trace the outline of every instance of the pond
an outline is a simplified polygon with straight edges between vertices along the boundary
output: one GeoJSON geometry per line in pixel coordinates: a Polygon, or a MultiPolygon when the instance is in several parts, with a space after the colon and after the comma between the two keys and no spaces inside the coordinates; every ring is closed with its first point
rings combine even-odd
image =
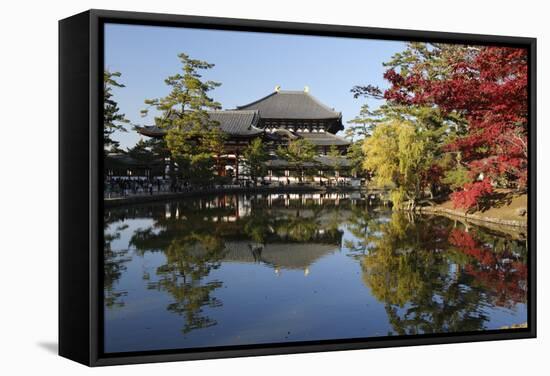
{"type": "Polygon", "coordinates": [[[527,323],[527,242],[521,234],[506,233],[465,224],[438,216],[412,216],[369,202],[358,193],[286,194],[230,195],[186,199],[164,203],[150,203],[105,210],[104,245],[104,349],[106,353],[359,338],[383,336],[475,331],[495,329],[527,323]]]}

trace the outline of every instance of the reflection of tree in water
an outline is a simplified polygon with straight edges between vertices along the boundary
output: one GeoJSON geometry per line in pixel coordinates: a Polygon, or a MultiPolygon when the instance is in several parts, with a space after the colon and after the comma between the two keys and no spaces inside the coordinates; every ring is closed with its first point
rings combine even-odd
{"type": "Polygon", "coordinates": [[[347,221],[347,228],[354,237],[354,240],[344,240],[344,246],[351,251],[353,256],[357,256],[364,255],[372,246],[371,242],[373,235],[374,237],[375,222],[380,215],[380,213],[374,213],[371,207],[365,207],[355,206],[351,208],[351,215],[347,221]]]}
{"type": "MultiPolygon", "coordinates": [[[[447,250],[453,237],[449,238],[449,222],[442,218],[422,219],[412,222],[399,212],[393,212],[390,222],[375,222],[371,224],[372,232],[363,240],[372,244],[372,248],[361,260],[364,281],[370,288],[374,296],[385,303],[390,322],[397,334],[410,334],[481,330],[489,318],[482,308],[488,303],[488,297],[498,292],[492,289],[499,287],[486,285],[481,282],[488,275],[467,257],[447,250]],[[473,269],[481,271],[481,275],[472,273],[473,269]]],[[[494,254],[490,248],[486,250],[494,254]]],[[[514,304],[520,302],[515,299],[514,304]]]]}
{"type": "Polygon", "coordinates": [[[283,239],[296,241],[297,242],[306,242],[312,240],[318,233],[320,227],[318,221],[315,217],[310,217],[302,216],[298,210],[295,215],[290,215],[280,219],[277,221],[276,232],[279,237],[283,239]]]}
{"type": "Polygon", "coordinates": [[[334,217],[334,212],[330,212],[331,217],[327,218],[321,217],[326,214],[322,207],[309,205],[306,207],[293,207],[290,209],[268,209],[259,205],[254,205],[253,214],[247,217],[241,219],[244,231],[244,235],[256,243],[264,244],[274,242],[292,242],[303,243],[315,241],[329,242],[339,244],[342,234],[338,227],[333,225],[334,217]]]}
{"type": "Polygon", "coordinates": [[[244,224],[243,229],[246,235],[250,237],[252,241],[262,244],[266,242],[267,238],[275,231],[273,221],[273,217],[268,213],[264,211],[257,212],[257,214],[244,219],[244,224]]]}
{"type": "Polygon", "coordinates": [[[168,311],[184,316],[185,322],[182,331],[186,333],[198,329],[214,326],[218,323],[208,315],[205,308],[220,307],[223,303],[212,294],[222,286],[222,281],[206,281],[211,272],[219,268],[226,253],[224,237],[243,230],[236,222],[219,220],[235,214],[235,208],[231,200],[200,200],[177,201],[165,206],[155,207],[150,212],[156,222],[151,228],[136,230],[130,241],[139,255],[148,252],[163,252],[167,262],[156,269],[157,281],[149,283],[148,288],[168,292],[173,300],[167,307],[168,311]]]}
{"type": "MultiPolygon", "coordinates": [[[[187,205],[174,203],[167,207],[162,206],[162,210],[152,210],[155,223],[152,227],[135,231],[129,243],[136,248],[136,253],[142,255],[148,252],[162,252],[166,258],[166,262],[156,269],[157,281],[149,282],[148,288],[169,293],[173,300],[167,307],[169,311],[185,317],[185,322],[182,330],[185,334],[196,329],[210,327],[216,325],[216,321],[208,316],[204,311],[205,307],[220,307],[223,303],[212,295],[214,291],[222,286],[222,282],[218,281],[205,282],[211,271],[219,268],[225,253],[225,245],[219,229],[215,228],[209,221],[204,221],[205,217],[227,214],[227,210],[221,209],[201,210],[202,203],[191,202],[187,205]]],[[[150,275],[145,275],[144,279],[149,279],[150,275]]]]}
{"type": "MultiPolygon", "coordinates": [[[[340,245],[343,236],[342,225],[346,226],[353,240],[346,241],[345,246],[360,263],[363,270],[363,280],[377,299],[384,303],[394,333],[405,334],[482,330],[489,319],[486,307],[494,306],[511,307],[526,300],[526,248],[524,243],[473,228],[466,232],[461,225],[455,226],[446,218],[409,218],[401,213],[380,212],[363,204],[351,205],[349,201],[340,200],[338,205],[326,201],[321,205],[312,200],[278,198],[270,201],[263,197],[237,198],[228,196],[223,198],[179,201],[164,205],[152,204],[116,212],[123,217],[154,218],[154,226],[136,231],[131,240],[137,254],[148,252],[163,252],[167,261],[155,271],[158,279],[151,278],[150,288],[170,293],[171,301],[167,309],[185,318],[184,332],[216,325],[216,321],[210,317],[213,308],[222,304],[214,295],[223,283],[210,277],[212,271],[219,268],[223,259],[244,262],[256,262],[285,269],[303,269],[340,245]]],[[[124,271],[124,262],[108,266],[109,250],[106,246],[106,272],[115,282],[124,271]]],[[[106,278],[106,291],[113,290],[114,281],[109,285],[106,278]]]]}
{"type": "Polygon", "coordinates": [[[174,239],[164,252],[167,263],[157,268],[158,281],[149,283],[149,288],[166,291],[173,297],[174,301],[168,305],[167,310],[184,316],[185,322],[183,329],[184,334],[196,329],[214,326],[217,322],[204,314],[204,307],[218,307],[222,305],[221,301],[211,295],[214,290],[222,287],[222,282],[216,281],[204,282],[205,278],[209,275],[211,271],[219,268],[224,255],[224,244],[221,238],[210,235],[193,233],[186,236],[174,239]]]}
{"type": "Polygon", "coordinates": [[[527,249],[524,242],[504,237],[493,237],[474,229],[469,232],[455,227],[449,234],[449,243],[454,246],[457,252],[467,256],[468,262],[464,268],[464,272],[473,277],[473,284],[487,291],[489,298],[494,305],[503,307],[511,308],[519,302],[527,303],[527,249]]]}
{"type": "Polygon", "coordinates": [[[249,215],[237,216],[236,200],[229,198],[213,200],[189,200],[172,203],[166,206],[151,207],[146,210],[145,215],[153,216],[155,223],[152,227],[135,231],[130,242],[138,255],[148,252],[162,252],[166,257],[166,263],[155,270],[159,281],[149,283],[149,288],[167,292],[172,296],[173,302],[166,308],[170,311],[185,316],[184,332],[216,325],[216,321],[208,316],[205,307],[219,307],[223,303],[213,296],[214,291],[223,286],[221,281],[205,282],[212,270],[218,269],[227,253],[226,241],[232,241],[233,245],[249,241],[247,248],[252,259],[258,262],[263,262],[262,253],[266,244],[305,243],[313,241],[324,243],[339,244],[343,233],[339,230],[322,224],[319,219],[324,209],[313,205],[301,206],[294,205],[290,208],[268,208],[263,200],[251,200],[250,205],[252,209],[249,215]]]}
{"type": "Polygon", "coordinates": [[[131,259],[126,256],[129,250],[116,251],[112,250],[111,243],[116,239],[120,238],[120,232],[128,226],[118,227],[115,232],[110,234],[106,230],[109,224],[106,220],[104,226],[104,268],[104,274],[103,278],[104,286],[104,305],[109,308],[125,306],[122,297],[127,295],[127,291],[117,291],[114,287],[120,278],[122,274],[126,269],[125,264],[131,259]]]}

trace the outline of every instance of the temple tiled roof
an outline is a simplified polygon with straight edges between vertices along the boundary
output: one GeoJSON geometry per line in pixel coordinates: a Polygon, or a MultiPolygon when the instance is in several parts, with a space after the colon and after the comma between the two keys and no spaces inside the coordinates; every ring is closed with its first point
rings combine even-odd
{"type": "MultiPolygon", "coordinates": [[[[351,166],[350,162],[345,156],[339,157],[333,157],[324,155],[314,157],[314,162],[302,163],[303,167],[308,168],[315,167],[316,165],[320,167],[330,167],[339,166],[342,168],[347,168],[351,166]],[[335,158],[339,158],[336,162],[335,158]]],[[[273,158],[267,161],[266,165],[271,168],[284,168],[293,167],[285,160],[277,157],[273,157],[273,158]]]]}
{"type": "Polygon", "coordinates": [[[308,93],[304,91],[275,91],[265,97],[251,103],[236,108],[239,110],[255,110],[259,111],[260,115],[263,119],[339,119],[342,117],[341,113],[337,112],[325,105],[308,93]]]}
{"type": "MultiPolygon", "coordinates": [[[[285,168],[290,167],[290,163],[283,159],[276,157],[272,157],[272,158],[266,161],[265,164],[270,168],[285,168]]],[[[306,168],[314,167],[314,163],[306,162],[308,163],[303,163],[302,165],[306,168]]]]}
{"type": "Polygon", "coordinates": [[[319,163],[325,166],[333,166],[337,165],[343,167],[350,167],[351,165],[349,159],[343,156],[339,157],[334,157],[326,155],[323,155],[315,157],[315,160],[319,163]]]}
{"type": "Polygon", "coordinates": [[[346,146],[352,143],[344,138],[343,138],[328,132],[307,132],[303,133],[296,133],[300,136],[309,141],[313,144],[319,146],[329,146],[333,145],[338,146],[346,146]]]}
{"type": "Polygon", "coordinates": [[[208,113],[211,120],[218,121],[222,130],[230,135],[245,136],[256,135],[261,133],[264,131],[256,127],[259,120],[259,115],[258,111],[251,110],[243,111],[227,110],[225,111],[213,111],[208,113]]]}
{"type": "MultiPolygon", "coordinates": [[[[228,135],[239,137],[248,137],[258,135],[264,131],[256,127],[259,120],[259,116],[258,111],[251,110],[239,111],[234,110],[232,111],[209,111],[208,114],[211,120],[219,122],[221,130],[228,135]]],[[[153,137],[161,137],[165,135],[166,130],[155,126],[146,126],[144,127],[136,127],[138,132],[146,136],[153,137]]]]}
{"type": "Polygon", "coordinates": [[[123,153],[110,153],[105,156],[105,165],[108,167],[135,167],[137,168],[141,167],[154,165],[158,165],[163,163],[162,159],[147,161],[137,159],[127,154],[123,153]]]}
{"type": "Polygon", "coordinates": [[[283,128],[279,128],[272,132],[266,132],[264,137],[268,140],[273,141],[294,140],[299,138],[299,136],[293,132],[289,130],[283,128]]]}
{"type": "Polygon", "coordinates": [[[248,263],[263,262],[270,265],[284,269],[305,269],[323,257],[337,251],[339,247],[337,244],[327,244],[311,242],[305,243],[270,243],[262,245],[252,244],[249,242],[226,242],[226,253],[223,261],[248,263]],[[258,253],[255,259],[252,249],[256,249],[258,253]]]}
{"type": "Polygon", "coordinates": [[[166,131],[156,126],[134,126],[137,131],[137,132],[145,136],[152,137],[161,137],[165,135],[166,131]]]}
{"type": "Polygon", "coordinates": [[[280,128],[272,132],[266,132],[265,137],[269,140],[275,141],[292,140],[299,138],[303,138],[307,140],[313,144],[317,146],[347,146],[351,144],[349,140],[333,134],[329,132],[292,132],[286,129],[280,128]]]}

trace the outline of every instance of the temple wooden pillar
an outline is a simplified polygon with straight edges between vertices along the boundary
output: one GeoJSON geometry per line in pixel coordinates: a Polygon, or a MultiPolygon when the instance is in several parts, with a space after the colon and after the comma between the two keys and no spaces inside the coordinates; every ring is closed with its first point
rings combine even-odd
{"type": "Polygon", "coordinates": [[[221,160],[219,157],[217,162],[218,168],[218,176],[226,176],[225,165],[221,160]]]}
{"type": "Polygon", "coordinates": [[[239,178],[239,153],[237,149],[235,152],[235,178],[237,182],[239,178]]]}

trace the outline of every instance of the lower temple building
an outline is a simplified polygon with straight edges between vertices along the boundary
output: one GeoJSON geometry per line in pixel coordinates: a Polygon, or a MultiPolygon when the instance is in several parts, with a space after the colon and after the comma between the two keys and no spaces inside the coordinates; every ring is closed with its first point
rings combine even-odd
{"type": "MultiPolygon", "coordinates": [[[[317,153],[314,163],[304,167],[316,170],[314,180],[321,181],[337,178],[350,166],[346,156],[350,141],[336,134],[343,129],[342,114],[322,103],[310,94],[307,88],[302,91],[284,91],[277,87],[275,91],[264,97],[248,104],[230,110],[210,111],[209,115],[211,119],[218,122],[221,130],[226,134],[225,155],[222,156],[225,168],[218,174],[231,176],[238,180],[247,179],[247,174],[242,165],[242,153],[255,138],[261,138],[270,152],[271,158],[267,163],[268,173],[264,180],[289,183],[298,179],[292,165],[277,157],[275,151],[278,147],[287,145],[291,140],[305,139],[315,146],[317,153]],[[335,157],[333,153],[328,153],[336,148],[341,157],[335,157]],[[336,164],[340,172],[333,172],[336,164]]],[[[154,126],[137,127],[137,131],[145,137],[162,138],[166,133],[165,129],[154,126]]]]}

